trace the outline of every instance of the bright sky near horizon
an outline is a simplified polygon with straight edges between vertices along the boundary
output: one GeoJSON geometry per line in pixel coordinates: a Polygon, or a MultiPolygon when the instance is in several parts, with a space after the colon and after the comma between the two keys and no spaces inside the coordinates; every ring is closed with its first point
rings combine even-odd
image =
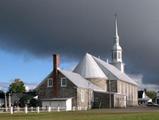
{"type": "MultiPolygon", "coordinates": [[[[48,58],[39,59],[39,58],[34,57],[30,55],[13,54],[2,50],[0,50],[0,70],[1,68],[0,73],[1,77],[0,78],[0,88],[3,89],[12,82],[15,78],[19,78],[25,82],[26,84],[30,85],[34,85],[34,86],[41,82],[47,75],[48,74],[52,71],[52,55],[48,58]],[[3,84],[5,85],[2,85],[3,84]]],[[[61,68],[66,69],[72,69],[73,65],[77,64],[75,63],[71,63],[67,62],[66,64],[63,60],[63,62],[61,62],[61,68]]]]}

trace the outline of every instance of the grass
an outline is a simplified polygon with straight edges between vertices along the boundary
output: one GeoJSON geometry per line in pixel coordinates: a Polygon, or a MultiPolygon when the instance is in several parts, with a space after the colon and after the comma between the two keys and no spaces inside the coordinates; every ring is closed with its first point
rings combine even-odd
{"type": "Polygon", "coordinates": [[[158,120],[159,118],[159,112],[126,112],[107,112],[109,113],[105,112],[89,111],[81,112],[61,112],[43,113],[38,113],[40,114],[34,113],[25,114],[23,113],[16,113],[12,115],[11,115],[8,113],[4,113],[0,114],[0,120],[158,120]]]}

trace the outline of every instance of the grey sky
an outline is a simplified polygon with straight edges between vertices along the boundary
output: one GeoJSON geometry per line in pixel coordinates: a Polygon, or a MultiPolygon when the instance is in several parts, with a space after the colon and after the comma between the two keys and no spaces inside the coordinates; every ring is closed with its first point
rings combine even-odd
{"type": "Polygon", "coordinates": [[[159,0],[0,0],[0,49],[15,53],[16,54],[22,54],[25,52],[40,58],[45,57],[50,57],[51,54],[57,52],[69,58],[80,59],[85,52],[89,52],[97,56],[101,56],[104,58],[111,55],[110,51],[112,47],[113,40],[114,26],[114,13],[118,13],[118,22],[120,41],[122,48],[123,46],[124,61],[126,62],[126,66],[129,73],[137,74],[140,73],[144,75],[143,79],[145,83],[150,83],[159,84],[159,63],[158,65],[159,57],[158,51],[159,39],[159,0]]]}

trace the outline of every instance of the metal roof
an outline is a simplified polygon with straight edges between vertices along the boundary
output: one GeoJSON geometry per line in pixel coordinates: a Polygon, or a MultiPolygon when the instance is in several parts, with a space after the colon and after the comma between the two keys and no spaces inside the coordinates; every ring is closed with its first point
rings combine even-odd
{"type": "Polygon", "coordinates": [[[93,56],[93,57],[96,62],[107,76],[108,76],[108,79],[113,80],[121,80],[132,84],[136,85],[138,84],[125,73],[123,73],[114,66],[98,58],[93,56]]]}
{"type": "Polygon", "coordinates": [[[74,84],[79,87],[84,88],[91,89],[95,91],[105,91],[103,89],[93,84],[89,81],[83,78],[83,77],[76,73],[70,71],[62,70],[59,69],[60,72],[74,84]]]}
{"type": "Polygon", "coordinates": [[[102,78],[107,79],[107,77],[97,64],[93,58],[90,54],[86,53],[86,54],[82,60],[81,61],[76,67],[73,71],[74,72],[80,74],[82,77],[87,78],[102,78]]]}
{"type": "Polygon", "coordinates": [[[136,85],[138,84],[125,73],[123,73],[114,66],[113,65],[106,62],[98,58],[87,53],[86,54],[82,60],[76,67],[73,72],[75,72],[81,75],[82,77],[87,78],[102,78],[102,77],[106,79],[113,80],[119,80],[136,85]]]}

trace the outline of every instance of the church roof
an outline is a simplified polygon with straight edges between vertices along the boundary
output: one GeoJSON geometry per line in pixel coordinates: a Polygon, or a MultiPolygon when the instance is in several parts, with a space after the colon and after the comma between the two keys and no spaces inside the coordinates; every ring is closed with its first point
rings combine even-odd
{"type": "Polygon", "coordinates": [[[100,91],[98,92],[102,91],[100,92],[105,91],[103,90],[99,87],[93,84],[87,80],[85,79],[80,75],[76,73],[69,71],[59,69],[60,72],[74,84],[79,87],[84,88],[91,89],[95,91],[100,91]]]}
{"type": "Polygon", "coordinates": [[[94,59],[103,71],[108,77],[110,80],[120,80],[133,84],[137,85],[138,84],[125,73],[123,73],[118,69],[114,66],[98,58],[93,56],[94,59]]]}
{"type": "Polygon", "coordinates": [[[86,54],[82,60],[81,61],[76,67],[73,71],[81,75],[82,77],[87,78],[102,78],[107,79],[107,77],[97,64],[93,58],[90,54],[86,53],[86,54]]]}
{"type": "Polygon", "coordinates": [[[82,77],[87,78],[105,78],[111,80],[120,80],[136,85],[138,84],[125,73],[123,73],[114,66],[98,58],[87,53],[86,54],[82,60],[76,67],[73,71],[81,75],[82,77]]]}

